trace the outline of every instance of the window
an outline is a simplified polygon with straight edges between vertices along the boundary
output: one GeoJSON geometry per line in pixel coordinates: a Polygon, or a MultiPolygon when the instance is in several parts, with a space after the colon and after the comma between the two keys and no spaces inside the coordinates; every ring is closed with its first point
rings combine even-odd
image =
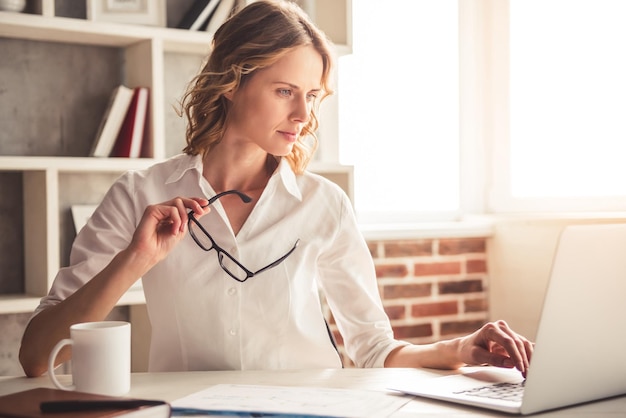
{"type": "MultiPolygon", "coordinates": [[[[612,210],[624,208],[626,192],[626,167],[623,150],[626,139],[626,57],[622,52],[626,46],[626,3],[622,0],[511,0],[509,4],[509,40],[508,98],[509,130],[501,136],[509,142],[501,145],[496,164],[496,172],[509,181],[497,185],[493,206],[494,210],[612,210]]],[[[506,67],[495,67],[496,71],[504,71],[506,67]]],[[[508,86],[499,85],[504,91],[508,86]]]]}
{"type": "Polygon", "coordinates": [[[386,0],[386,1],[352,1],[353,53],[340,59],[338,85],[339,93],[339,162],[355,166],[355,207],[360,222],[416,221],[438,216],[451,217],[459,210],[459,71],[458,48],[458,0],[386,0]]]}
{"type": "Polygon", "coordinates": [[[626,73],[626,24],[626,3],[622,0],[389,0],[385,2],[353,1],[353,54],[339,58],[339,162],[355,166],[355,206],[360,223],[388,223],[460,218],[463,214],[533,211],[609,211],[626,209],[626,73]]]}

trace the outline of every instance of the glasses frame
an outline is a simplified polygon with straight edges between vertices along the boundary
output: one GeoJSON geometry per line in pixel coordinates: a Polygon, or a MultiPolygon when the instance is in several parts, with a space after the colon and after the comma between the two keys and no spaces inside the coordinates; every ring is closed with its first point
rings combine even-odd
{"type": "MultiPolygon", "coordinates": [[[[194,215],[192,210],[188,214],[188,229],[191,236],[198,246],[203,250],[208,252],[214,249],[217,254],[219,263],[222,269],[232,278],[237,281],[242,283],[251,278],[265,271],[275,267],[281,263],[294,252],[299,245],[300,239],[298,239],[290,250],[282,256],[273,262],[258,270],[253,272],[247,268],[225,250],[217,244],[208,231],[202,226],[194,215]],[[223,262],[225,256],[240,268],[247,276],[243,279],[239,278],[228,269],[223,262]],[[210,247],[205,246],[196,235],[192,227],[192,221],[204,233],[211,243],[210,247]]],[[[226,195],[235,194],[240,197],[244,203],[248,203],[253,200],[243,193],[236,190],[227,190],[216,195],[209,199],[207,204],[202,207],[206,207],[212,204],[220,198],[226,195]]]]}

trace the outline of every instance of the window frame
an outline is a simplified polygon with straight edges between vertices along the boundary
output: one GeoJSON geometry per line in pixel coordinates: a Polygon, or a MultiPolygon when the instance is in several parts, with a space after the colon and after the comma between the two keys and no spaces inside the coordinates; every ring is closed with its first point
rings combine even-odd
{"type": "MultiPolygon", "coordinates": [[[[565,198],[558,197],[524,198],[513,197],[511,189],[510,154],[509,58],[510,0],[459,0],[459,158],[459,207],[457,211],[443,211],[439,213],[425,213],[413,214],[389,213],[374,217],[367,215],[359,217],[359,222],[365,224],[394,225],[421,222],[445,221],[456,222],[471,219],[476,216],[515,213],[569,213],[614,212],[626,209],[626,196],[612,197],[587,197],[565,198]]],[[[339,160],[338,128],[333,136],[328,133],[323,136],[325,152],[323,159],[330,157],[335,161],[339,160]]],[[[337,114],[337,104],[334,100],[331,111],[337,114]]],[[[336,129],[338,116],[333,116],[333,121],[336,129]]],[[[341,86],[337,85],[337,94],[341,93],[341,86]]]]}
{"type": "Polygon", "coordinates": [[[510,0],[490,0],[485,2],[484,19],[487,36],[486,43],[489,49],[485,62],[484,82],[487,86],[488,98],[484,103],[486,124],[485,137],[487,144],[485,151],[488,155],[490,170],[488,181],[485,185],[487,192],[485,213],[533,213],[606,212],[623,210],[626,206],[626,196],[602,197],[514,197],[511,188],[511,151],[509,86],[510,62],[510,0]]]}
{"type": "MultiPolygon", "coordinates": [[[[424,211],[418,212],[410,210],[389,212],[369,212],[361,211],[357,213],[358,222],[366,228],[375,227],[379,225],[393,225],[392,229],[399,225],[412,225],[425,222],[435,223],[450,222],[455,222],[463,219],[465,212],[463,198],[460,191],[465,190],[475,189],[476,181],[468,181],[467,176],[461,172],[464,166],[461,155],[459,155],[459,205],[458,209],[450,210],[424,211]],[[465,187],[463,183],[468,183],[465,187]]],[[[340,141],[339,134],[338,97],[341,93],[341,87],[337,67],[342,64],[339,56],[333,75],[336,81],[335,98],[325,101],[320,113],[322,122],[320,130],[320,147],[318,151],[319,159],[323,161],[332,161],[339,162],[340,147],[338,141],[340,141]],[[332,124],[332,131],[328,126],[329,119],[332,124]],[[331,111],[335,115],[330,115],[331,111]]],[[[466,193],[466,199],[475,200],[476,193],[466,193]]],[[[463,153],[461,141],[459,137],[459,153],[463,153]]],[[[474,155],[475,151],[471,146],[466,148],[474,155]]],[[[463,4],[464,0],[458,0],[459,7],[463,4]]],[[[474,172],[473,168],[468,168],[467,173],[474,172]]],[[[459,40],[463,40],[463,35],[459,33],[459,40]]],[[[355,168],[355,176],[358,176],[358,168],[355,168]]]]}

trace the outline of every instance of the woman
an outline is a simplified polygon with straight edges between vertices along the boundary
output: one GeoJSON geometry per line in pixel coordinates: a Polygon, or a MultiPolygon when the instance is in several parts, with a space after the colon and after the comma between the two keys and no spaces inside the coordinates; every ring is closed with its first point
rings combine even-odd
{"type": "MultiPolygon", "coordinates": [[[[189,122],[185,152],[146,170],[126,173],[114,184],[74,243],[69,267],[62,269],[25,331],[19,358],[27,376],[38,376],[47,370],[47,356],[55,342],[66,337],[72,323],[103,320],[131,285],[142,276],[152,331],[150,371],[246,369],[284,369],[341,367],[341,360],[329,335],[320,304],[319,289],[324,293],[345,343],[346,352],[358,367],[452,367],[485,363],[527,371],[533,345],[502,322],[490,323],[469,336],[427,345],[414,345],[395,340],[379,296],[373,262],[360,234],[347,196],[334,184],[305,170],[315,148],[316,108],[328,93],[332,53],[325,37],[294,4],[287,2],[257,1],[238,12],[217,31],[209,60],[184,97],[183,110],[189,122]]],[[[69,353],[57,360],[67,361],[69,353]]]]}

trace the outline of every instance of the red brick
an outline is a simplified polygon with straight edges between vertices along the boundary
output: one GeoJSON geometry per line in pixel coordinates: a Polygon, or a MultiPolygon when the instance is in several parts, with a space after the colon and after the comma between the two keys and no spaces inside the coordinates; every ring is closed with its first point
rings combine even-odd
{"type": "Polygon", "coordinates": [[[482,298],[478,299],[464,300],[464,308],[465,312],[486,312],[488,309],[488,302],[485,298],[482,298]]]}
{"type": "Polygon", "coordinates": [[[414,264],[414,275],[418,276],[451,275],[456,274],[461,274],[461,263],[456,261],[452,262],[439,262],[417,263],[414,264]]]}
{"type": "Polygon", "coordinates": [[[457,321],[445,322],[441,323],[440,331],[441,335],[466,334],[472,333],[484,325],[485,322],[480,320],[474,320],[472,321],[457,321]]]}
{"type": "Polygon", "coordinates": [[[432,324],[420,324],[418,325],[394,326],[393,329],[395,338],[400,339],[404,339],[424,337],[429,337],[433,335],[432,324]]]}
{"type": "Polygon", "coordinates": [[[367,242],[367,245],[371,255],[374,259],[379,257],[378,248],[378,243],[376,242],[367,242]]]}
{"type": "Polygon", "coordinates": [[[392,277],[395,278],[399,278],[408,276],[409,272],[407,266],[404,264],[376,264],[375,269],[377,278],[388,278],[392,277]]]}
{"type": "Polygon", "coordinates": [[[486,260],[482,259],[470,259],[466,261],[466,267],[467,273],[486,273],[487,271],[487,265],[486,260]]]}
{"type": "Polygon", "coordinates": [[[387,285],[383,286],[383,299],[389,299],[406,298],[419,297],[430,296],[432,293],[432,286],[429,282],[424,284],[411,284],[391,285],[387,285]]]}
{"type": "Polygon", "coordinates": [[[418,241],[392,241],[384,243],[385,258],[401,257],[424,256],[432,255],[432,240],[420,240],[418,241]]]}
{"type": "Polygon", "coordinates": [[[394,320],[405,319],[406,317],[406,310],[405,306],[399,305],[394,305],[392,306],[384,306],[384,309],[386,313],[390,320],[394,320]]]}
{"type": "Polygon", "coordinates": [[[469,253],[486,253],[486,240],[483,238],[464,238],[462,239],[441,239],[439,242],[439,255],[455,255],[469,253]]]}
{"type": "Polygon", "coordinates": [[[411,313],[412,317],[417,318],[428,316],[436,316],[458,314],[458,303],[455,301],[449,301],[447,302],[441,302],[418,304],[413,305],[411,309],[411,313]]]}
{"type": "Polygon", "coordinates": [[[442,282],[438,284],[439,294],[453,294],[466,293],[479,292],[483,291],[483,286],[481,280],[466,280],[462,281],[442,282]]]}

